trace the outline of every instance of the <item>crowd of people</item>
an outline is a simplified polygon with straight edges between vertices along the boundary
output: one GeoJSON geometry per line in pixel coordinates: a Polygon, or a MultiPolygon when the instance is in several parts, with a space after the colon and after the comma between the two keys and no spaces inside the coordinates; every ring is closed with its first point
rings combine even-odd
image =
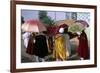
{"type": "Polygon", "coordinates": [[[53,61],[64,61],[76,59],[80,60],[84,60],[89,59],[89,48],[87,36],[84,30],[81,31],[83,32],[79,32],[72,34],[74,33],[68,32],[68,28],[70,28],[65,24],[62,25],[64,26],[60,26],[57,30],[56,34],[51,36],[47,34],[46,30],[45,32],[38,32],[40,33],[32,32],[24,32],[22,35],[24,41],[24,45],[26,49],[26,53],[32,55],[33,55],[33,59],[31,59],[35,62],[53,61]],[[79,41],[78,46],[73,49],[75,49],[74,51],[74,55],[73,57],[72,50],[72,45],[70,39],[74,38],[77,37],[78,41],[79,41]]]}

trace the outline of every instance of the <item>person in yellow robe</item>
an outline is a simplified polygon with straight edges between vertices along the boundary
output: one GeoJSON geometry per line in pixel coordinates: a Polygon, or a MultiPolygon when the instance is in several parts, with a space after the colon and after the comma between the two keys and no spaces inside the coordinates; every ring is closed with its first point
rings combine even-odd
{"type": "Polygon", "coordinates": [[[55,35],[54,40],[54,44],[53,57],[54,58],[57,60],[63,61],[68,59],[69,54],[67,48],[66,50],[67,45],[66,44],[65,35],[61,33],[65,32],[64,31],[64,28],[60,28],[59,31],[60,34],[55,35]]]}

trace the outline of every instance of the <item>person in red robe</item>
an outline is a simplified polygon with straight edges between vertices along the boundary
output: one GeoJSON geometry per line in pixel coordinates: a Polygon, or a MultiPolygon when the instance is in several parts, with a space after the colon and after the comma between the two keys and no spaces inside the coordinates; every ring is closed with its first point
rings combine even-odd
{"type": "Polygon", "coordinates": [[[33,42],[35,39],[35,35],[36,34],[32,33],[29,38],[28,45],[26,49],[26,53],[30,54],[31,55],[35,55],[35,54],[37,51],[37,49],[34,42],[33,42]]]}
{"type": "Polygon", "coordinates": [[[81,32],[79,39],[78,37],[79,41],[79,45],[77,51],[79,57],[84,60],[87,59],[89,59],[89,49],[87,36],[85,32],[84,31],[83,29],[82,34],[81,32]]]}

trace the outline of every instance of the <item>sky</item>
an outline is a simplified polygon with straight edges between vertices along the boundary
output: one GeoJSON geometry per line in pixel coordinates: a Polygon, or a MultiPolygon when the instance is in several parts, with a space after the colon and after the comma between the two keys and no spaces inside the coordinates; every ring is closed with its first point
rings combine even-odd
{"type": "Polygon", "coordinates": [[[24,18],[24,20],[27,20],[34,19],[38,20],[38,11],[32,10],[22,10],[21,12],[21,16],[25,17],[24,18]]]}
{"type": "MultiPolygon", "coordinates": [[[[38,16],[39,11],[33,10],[22,10],[21,12],[21,16],[25,17],[24,18],[24,20],[34,19],[38,20],[39,18],[39,14],[38,16]]],[[[48,11],[47,14],[47,16],[51,17],[51,19],[58,21],[58,20],[62,20],[66,19],[66,14],[67,13],[63,12],[58,11],[60,12],[48,11]]]]}
{"type": "MultiPolygon", "coordinates": [[[[51,17],[51,19],[56,21],[68,19],[71,19],[71,12],[66,12],[56,11],[58,12],[52,11],[48,11],[47,14],[47,16],[51,17]],[[67,14],[66,15],[66,13],[67,13],[67,14]]],[[[34,10],[22,10],[21,12],[21,16],[23,16],[25,21],[28,20],[32,19],[37,20],[39,20],[39,14],[38,16],[39,12],[40,11],[34,10]]],[[[77,12],[77,20],[85,20],[89,25],[90,19],[90,13],[82,12],[77,12]]]]}

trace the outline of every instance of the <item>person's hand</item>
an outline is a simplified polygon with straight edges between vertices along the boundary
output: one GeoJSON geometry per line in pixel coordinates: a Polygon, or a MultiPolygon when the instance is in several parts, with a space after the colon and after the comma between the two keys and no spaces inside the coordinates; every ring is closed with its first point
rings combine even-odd
{"type": "Polygon", "coordinates": [[[79,32],[75,32],[79,35],[82,33],[79,32]]]}

